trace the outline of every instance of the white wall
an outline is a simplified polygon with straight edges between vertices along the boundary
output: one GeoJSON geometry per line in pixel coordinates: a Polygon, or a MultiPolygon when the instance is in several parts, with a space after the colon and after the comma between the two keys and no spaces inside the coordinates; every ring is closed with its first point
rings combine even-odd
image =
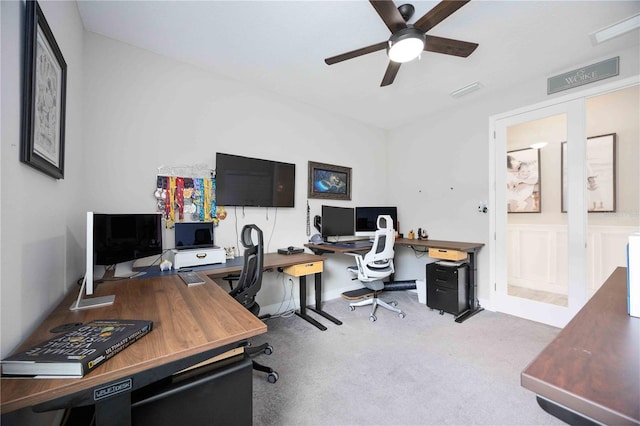
{"type": "MultiPolygon", "coordinates": [[[[215,230],[215,243],[220,246],[241,246],[236,238],[244,224],[255,223],[263,230],[267,252],[290,245],[302,246],[306,241],[307,160],[352,167],[353,201],[324,201],[325,204],[345,206],[385,203],[387,199],[387,141],[385,132],[256,90],[189,65],[89,32],[85,40],[86,88],[84,102],[85,141],[88,151],[85,163],[85,172],[90,184],[87,209],[103,212],[154,212],[156,201],[153,194],[158,166],[174,167],[204,164],[215,169],[215,152],[221,152],[287,162],[296,164],[296,205],[294,209],[228,208],[228,216],[215,230]]],[[[325,264],[328,269],[324,276],[325,297],[337,297],[345,285],[355,286],[344,270],[351,260],[335,258],[325,264]]],[[[268,272],[258,297],[261,306],[279,305],[285,295],[281,284],[282,276],[268,272]]],[[[323,200],[310,200],[311,215],[319,214],[323,200]]],[[[170,234],[166,241],[174,240],[170,234]]]]}
{"type": "MultiPolygon", "coordinates": [[[[489,243],[490,214],[479,213],[477,207],[479,202],[489,200],[490,187],[489,166],[489,152],[494,149],[489,137],[489,117],[494,115],[537,103],[552,97],[546,95],[546,78],[567,71],[554,69],[550,66],[546,74],[515,87],[506,88],[500,93],[489,98],[483,95],[481,90],[460,98],[460,107],[439,112],[412,124],[390,132],[389,187],[394,189],[390,203],[397,204],[401,213],[402,231],[406,233],[409,229],[426,228],[430,238],[485,243],[489,243]]],[[[575,68],[620,55],[620,75],[613,79],[623,79],[640,73],[638,49],[629,49],[624,51],[612,52],[605,57],[595,57],[580,64],[575,64],[575,68]]],[[[400,280],[424,276],[424,262],[416,262],[413,253],[406,248],[396,253],[397,275],[400,280]]],[[[479,253],[477,269],[478,279],[478,298],[488,301],[490,292],[489,273],[489,251],[486,245],[479,253]]],[[[610,79],[595,84],[603,84],[614,80],[610,79]]],[[[562,92],[554,97],[564,96],[567,92],[562,92]]]]}
{"type": "MultiPolygon", "coordinates": [[[[83,167],[84,149],[82,138],[83,42],[83,28],[75,2],[39,2],[68,66],[66,99],[65,180],[56,180],[24,164],[19,161],[21,117],[25,2],[21,1],[0,1],[0,31],[2,59],[0,66],[1,93],[0,200],[0,357],[6,357],[38,325],[82,274],[84,267],[83,257],[84,221],[82,211],[85,176],[83,167]]],[[[54,424],[58,412],[34,413],[28,407],[2,418],[11,424],[47,425],[54,424]]]]}
{"type": "Polygon", "coordinates": [[[22,59],[25,7],[24,1],[1,1],[1,66],[1,190],[1,337],[0,356],[6,356],[34,329],[82,274],[84,264],[82,255],[84,232],[83,198],[85,177],[83,165],[84,149],[82,137],[83,43],[83,28],[75,2],[39,2],[68,66],[66,107],[65,168],[65,180],[56,180],[24,164],[19,161],[22,94],[22,59]]]}

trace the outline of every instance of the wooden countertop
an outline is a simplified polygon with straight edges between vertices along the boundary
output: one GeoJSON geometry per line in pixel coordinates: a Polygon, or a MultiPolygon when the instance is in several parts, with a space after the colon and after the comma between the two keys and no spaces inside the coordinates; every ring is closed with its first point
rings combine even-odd
{"type": "Polygon", "coordinates": [[[197,363],[196,358],[214,355],[217,349],[266,332],[267,326],[238,303],[221,288],[206,276],[206,271],[198,272],[208,283],[188,288],[177,275],[125,280],[100,284],[96,292],[96,296],[112,294],[116,296],[114,304],[106,307],[79,311],[70,311],[69,307],[77,295],[77,289],[73,289],[39,327],[22,344],[17,351],[26,349],[54,336],[49,330],[62,324],[77,322],[83,323],[96,319],[148,319],[154,321],[153,331],[81,379],[23,379],[1,378],[1,412],[5,413],[83,391],[117,379],[134,375],[156,367],[190,362],[197,363]]]}
{"type": "Polygon", "coordinates": [[[640,424],[640,319],[627,315],[627,281],[626,268],[618,267],[597,292],[558,335],[521,374],[522,386],[551,401],[603,423],[613,425],[640,424]]]}
{"type": "MultiPolygon", "coordinates": [[[[410,246],[416,248],[434,248],[452,250],[456,250],[466,252],[472,252],[484,246],[484,243],[448,241],[425,239],[416,239],[398,238],[394,241],[396,246],[410,246]]],[[[327,252],[342,253],[368,251],[370,247],[361,248],[338,246],[330,244],[315,244],[309,243],[304,245],[312,250],[316,250],[322,252],[327,252]]]]}
{"type": "Polygon", "coordinates": [[[395,244],[398,245],[429,248],[435,248],[461,251],[468,252],[478,249],[484,246],[484,243],[463,242],[453,241],[448,241],[425,239],[417,239],[397,238],[395,244]]]}

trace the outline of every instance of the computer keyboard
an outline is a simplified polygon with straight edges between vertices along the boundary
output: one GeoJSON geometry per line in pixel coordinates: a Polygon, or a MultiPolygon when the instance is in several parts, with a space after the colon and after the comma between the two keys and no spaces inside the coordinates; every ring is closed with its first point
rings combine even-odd
{"type": "Polygon", "coordinates": [[[373,243],[370,241],[364,241],[360,242],[338,242],[332,243],[330,244],[337,247],[346,248],[367,248],[371,247],[373,243]]]}
{"type": "Polygon", "coordinates": [[[177,273],[180,278],[189,286],[204,284],[205,282],[196,272],[190,271],[182,271],[184,272],[179,272],[177,273]]]}

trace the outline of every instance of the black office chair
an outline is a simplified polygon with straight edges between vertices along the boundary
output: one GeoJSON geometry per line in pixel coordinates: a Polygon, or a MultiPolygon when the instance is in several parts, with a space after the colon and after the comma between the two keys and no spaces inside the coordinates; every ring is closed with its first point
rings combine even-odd
{"type": "MultiPolygon", "coordinates": [[[[241,242],[244,248],[243,263],[243,267],[239,277],[237,285],[228,293],[253,314],[259,318],[260,305],[255,300],[257,294],[261,287],[263,271],[263,260],[264,256],[263,235],[262,231],[254,224],[244,225],[241,234],[241,242]],[[254,244],[252,236],[254,232],[257,236],[257,244],[254,244]]],[[[274,349],[267,343],[257,346],[249,346],[245,347],[245,352],[250,356],[254,356],[260,353],[271,354],[274,349]]],[[[268,373],[267,380],[271,383],[275,383],[278,379],[278,373],[271,368],[260,364],[253,360],[253,369],[262,372],[268,373]]]]}

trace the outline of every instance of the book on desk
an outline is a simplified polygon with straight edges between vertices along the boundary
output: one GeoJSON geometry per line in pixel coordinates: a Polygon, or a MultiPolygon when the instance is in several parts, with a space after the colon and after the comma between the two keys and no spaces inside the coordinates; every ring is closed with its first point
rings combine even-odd
{"type": "Polygon", "coordinates": [[[153,322],[148,320],[97,320],[75,326],[66,332],[7,358],[1,361],[3,376],[33,376],[41,378],[62,377],[82,377],[148,333],[153,327],[153,322]]]}

